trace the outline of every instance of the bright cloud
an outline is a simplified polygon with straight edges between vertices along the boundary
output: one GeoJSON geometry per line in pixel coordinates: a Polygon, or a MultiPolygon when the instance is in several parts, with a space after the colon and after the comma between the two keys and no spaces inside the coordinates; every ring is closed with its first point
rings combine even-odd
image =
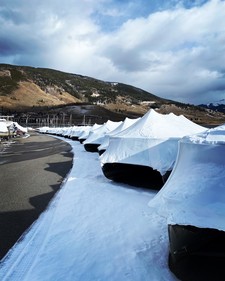
{"type": "Polygon", "coordinates": [[[202,1],[187,1],[169,0],[151,1],[143,0],[137,1],[99,0],[93,1],[89,0],[41,1],[32,1],[32,8],[26,0],[2,0],[0,11],[0,56],[1,62],[52,68],[90,76],[104,80],[122,82],[136,86],[162,97],[190,103],[200,103],[218,100],[225,97],[225,68],[222,63],[225,59],[225,1],[220,0],[202,1]]]}

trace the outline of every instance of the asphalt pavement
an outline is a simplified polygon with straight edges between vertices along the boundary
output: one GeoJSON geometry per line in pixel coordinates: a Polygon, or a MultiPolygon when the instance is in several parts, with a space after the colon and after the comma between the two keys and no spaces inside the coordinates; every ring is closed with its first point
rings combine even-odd
{"type": "Polygon", "coordinates": [[[26,138],[13,139],[11,145],[1,144],[0,151],[0,259],[2,259],[8,251],[47,207],[49,203],[55,194],[60,188],[64,179],[71,169],[73,161],[73,154],[71,150],[71,146],[67,143],[61,140],[44,134],[32,133],[30,137],[26,138]]]}

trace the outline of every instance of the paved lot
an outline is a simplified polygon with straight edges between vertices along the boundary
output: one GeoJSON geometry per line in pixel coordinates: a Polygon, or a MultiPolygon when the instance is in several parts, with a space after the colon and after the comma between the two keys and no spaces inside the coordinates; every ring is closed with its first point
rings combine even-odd
{"type": "Polygon", "coordinates": [[[0,260],[20,237],[23,233],[38,217],[46,208],[53,196],[59,189],[63,180],[71,169],[73,158],[70,145],[65,142],[46,135],[33,133],[29,138],[24,139],[20,139],[8,146],[1,145],[0,154],[0,260]]]}

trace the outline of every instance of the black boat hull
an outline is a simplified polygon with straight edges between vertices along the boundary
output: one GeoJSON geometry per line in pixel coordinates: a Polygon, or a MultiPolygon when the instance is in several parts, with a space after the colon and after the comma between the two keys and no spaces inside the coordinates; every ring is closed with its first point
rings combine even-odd
{"type": "Polygon", "coordinates": [[[160,190],[164,183],[161,175],[157,170],[153,170],[151,167],[139,165],[126,164],[122,163],[107,163],[102,166],[102,170],[105,176],[110,179],[116,182],[119,182],[128,184],[134,186],[154,189],[160,190]]]}
{"type": "Polygon", "coordinates": [[[70,138],[74,141],[78,141],[78,137],[77,136],[73,136],[70,138]]]}
{"type": "Polygon", "coordinates": [[[188,225],[187,226],[177,225],[169,225],[168,228],[170,245],[169,262],[170,269],[181,281],[225,281],[225,232],[216,229],[204,228],[200,228],[188,225]]]}
{"type": "Polygon", "coordinates": [[[105,149],[100,149],[102,150],[98,150],[99,156],[100,156],[107,150],[105,149]]]}
{"type": "Polygon", "coordinates": [[[84,144],[84,147],[86,151],[91,152],[98,152],[98,146],[101,144],[84,144]]]}
{"type": "Polygon", "coordinates": [[[80,138],[78,139],[81,144],[87,139],[80,138]]]}

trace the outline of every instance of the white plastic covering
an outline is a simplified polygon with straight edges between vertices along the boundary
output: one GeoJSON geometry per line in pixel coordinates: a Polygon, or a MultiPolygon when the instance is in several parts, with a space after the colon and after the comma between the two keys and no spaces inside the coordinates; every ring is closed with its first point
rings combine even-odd
{"type": "Polygon", "coordinates": [[[20,125],[16,122],[8,120],[2,119],[0,121],[0,132],[3,133],[8,133],[10,130],[10,133],[14,132],[14,128],[21,131],[21,132],[26,133],[28,132],[28,129],[20,125]]]}
{"type": "Polygon", "coordinates": [[[3,135],[8,134],[8,130],[6,122],[6,120],[2,119],[0,121],[0,135],[3,135]]]}
{"type": "Polygon", "coordinates": [[[16,127],[16,128],[24,133],[27,133],[28,132],[27,128],[24,127],[20,125],[16,122],[13,122],[13,123],[16,127]]]}
{"type": "Polygon", "coordinates": [[[104,150],[108,147],[109,143],[109,141],[110,137],[119,133],[126,129],[140,119],[141,118],[131,119],[127,117],[125,119],[117,128],[105,135],[104,141],[102,143],[98,148],[98,150],[104,150]]]}
{"type": "Polygon", "coordinates": [[[122,122],[123,121],[117,122],[116,122],[108,120],[107,122],[102,125],[102,126],[90,133],[88,137],[83,143],[84,144],[101,144],[103,142],[105,134],[108,133],[118,127],[122,122]]]}
{"type": "Polygon", "coordinates": [[[72,129],[70,136],[71,137],[75,137],[79,138],[83,133],[87,131],[88,132],[91,130],[92,126],[74,126],[72,129]]]}
{"type": "Polygon", "coordinates": [[[80,134],[79,139],[87,139],[90,133],[102,126],[101,124],[96,124],[96,123],[88,129],[82,132],[82,134],[80,134]]]}
{"type": "Polygon", "coordinates": [[[159,171],[163,176],[167,171],[171,171],[175,163],[178,147],[178,140],[186,135],[195,134],[206,130],[207,129],[192,122],[183,116],[177,116],[171,113],[163,116],[152,109],[139,120],[125,130],[118,134],[111,137],[110,136],[109,145],[105,153],[102,154],[100,158],[102,166],[106,163],[124,163],[129,164],[149,166],[159,171]]]}
{"type": "Polygon", "coordinates": [[[67,128],[65,127],[52,127],[54,128],[50,128],[46,130],[46,134],[47,133],[53,134],[62,135],[67,128]]]}
{"type": "Polygon", "coordinates": [[[41,133],[46,133],[50,128],[46,126],[44,127],[37,128],[37,130],[41,133]]]}
{"type": "Polygon", "coordinates": [[[225,231],[225,143],[225,125],[208,130],[204,133],[194,136],[183,138],[179,143],[179,153],[177,158],[175,167],[167,182],[161,190],[149,204],[150,208],[156,208],[160,214],[168,219],[168,223],[172,224],[191,225],[206,228],[213,228],[225,231]]]}
{"type": "Polygon", "coordinates": [[[39,131],[42,133],[44,133],[57,134],[59,129],[58,127],[50,127],[52,128],[46,127],[42,127],[44,128],[40,128],[39,131]]]}
{"type": "Polygon", "coordinates": [[[73,128],[73,126],[68,126],[70,127],[65,127],[62,134],[64,136],[68,136],[69,137],[73,128]]]}

